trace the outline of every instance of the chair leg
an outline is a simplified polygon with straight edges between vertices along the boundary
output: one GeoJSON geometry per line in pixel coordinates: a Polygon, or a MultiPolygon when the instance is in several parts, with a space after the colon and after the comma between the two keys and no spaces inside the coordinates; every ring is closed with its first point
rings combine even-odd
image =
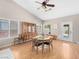
{"type": "Polygon", "coordinates": [[[42,55],[44,52],[44,43],[42,46],[42,55]]]}
{"type": "Polygon", "coordinates": [[[50,44],[49,46],[49,53],[50,51],[50,44]]]}
{"type": "Polygon", "coordinates": [[[38,46],[37,49],[36,53],[38,54],[38,46]]]}
{"type": "Polygon", "coordinates": [[[32,46],[32,51],[34,51],[34,46],[32,46]]]}
{"type": "Polygon", "coordinates": [[[53,49],[53,44],[51,42],[51,46],[53,49]]]}
{"type": "Polygon", "coordinates": [[[35,49],[34,43],[32,42],[31,41],[32,47],[32,51],[36,50],[35,49]]]}

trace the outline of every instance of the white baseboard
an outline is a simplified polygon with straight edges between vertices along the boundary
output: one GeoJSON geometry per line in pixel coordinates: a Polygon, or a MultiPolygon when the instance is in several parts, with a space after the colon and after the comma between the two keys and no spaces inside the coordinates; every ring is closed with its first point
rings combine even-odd
{"type": "Polygon", "coordinates": [[[0,46],[0,48],[3,48],[8,47],[14,44],[12,43],[14,42],[7,42],[9,43],[5,42],[7,43],[3,42],[2,42],[0,46]]]}
{"type": "Polygon", "coordinates": [[[7,47],[12,45],[8,44],[4,44],[6,45],[1,45],[0,48],[2,48],[7,47]]]}
{"type": "Polygon", "coordinates": [[[79,44],[79,42],[75,42],[73,43],[79,44]]]}

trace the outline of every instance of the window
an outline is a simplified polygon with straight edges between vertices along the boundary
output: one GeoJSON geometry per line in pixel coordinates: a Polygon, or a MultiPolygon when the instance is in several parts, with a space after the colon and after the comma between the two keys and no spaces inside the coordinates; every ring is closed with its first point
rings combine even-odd
{"type": "Polygon", "coordinates": [[[18,35],[18,21],[12,21],[1,19],[0,20],[0,38],[9,38],[14,37],[18,35]]]}
{"type": "Polygon", "coordinates": [[[10,36],[13,37],[11,36],[16,36],[18,33],[18,22],[16,21],[10,21],[10,36]]]}
{"type": "Polygon", "coordinates": [[[8,37],[9,36],[8,32],[9,34],[9,24],[8,20],[1,20],[0,18],[0,38],[8,37]]]}

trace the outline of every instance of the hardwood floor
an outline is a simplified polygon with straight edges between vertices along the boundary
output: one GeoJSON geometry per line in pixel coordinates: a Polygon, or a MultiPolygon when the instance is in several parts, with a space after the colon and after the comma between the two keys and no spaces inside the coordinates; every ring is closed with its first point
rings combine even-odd
{"type": "Polygon", "coordinates": [[[58,40],[54,40],[53,43],[53,49],[51,49],[49,53],[48,49],[45,49],[44,53],[42,54],[41,50],[40,49],[37,55],[35,51],[32,51],[32,48],[30,43],[20,44],[21,45],[12,46],[11,48],[15,57],[15,59],[79,59],[79,45],[77,44],[75,44],[68,42],[58,40]]]}

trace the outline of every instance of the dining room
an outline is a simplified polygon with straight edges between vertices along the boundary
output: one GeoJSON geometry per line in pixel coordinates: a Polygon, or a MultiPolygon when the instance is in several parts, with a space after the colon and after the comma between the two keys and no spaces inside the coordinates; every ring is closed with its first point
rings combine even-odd
{"type": "Polygon", "coordinates": [[[78,0],[65,0],[61,1],[55,0],[23,0],[0,0],[0,59],[79,59],[79,27],[79,9],[78,4],[79,6],[78,0]]]}

